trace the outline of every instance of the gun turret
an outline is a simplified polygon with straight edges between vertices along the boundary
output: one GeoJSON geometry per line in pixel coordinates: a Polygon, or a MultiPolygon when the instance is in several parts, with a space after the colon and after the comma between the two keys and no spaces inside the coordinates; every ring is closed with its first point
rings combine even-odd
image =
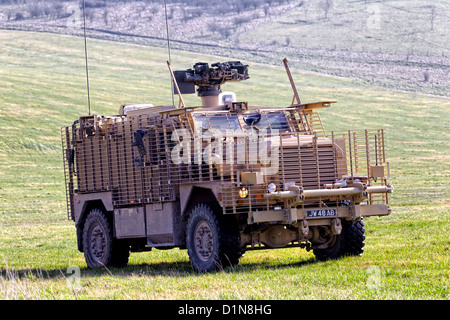
{"type": "Polygon", "coordinates": [[[229,81],[240,81],[249,79],[248,70],[248,65],[244,65],[239,61],[231,61],[223,63],[214,63],[210,67],[208,63],[198,62],[190,69],[179,71],[174,71],[174,76],[177,82],[181,94],[190,94],[195,93],[195,86],[198,87],[197,92],[198,96],[202,98],[202,103],[204,107],[212,107],[218,105],[218,97],[221,92],[221,85],[229,81]]]}

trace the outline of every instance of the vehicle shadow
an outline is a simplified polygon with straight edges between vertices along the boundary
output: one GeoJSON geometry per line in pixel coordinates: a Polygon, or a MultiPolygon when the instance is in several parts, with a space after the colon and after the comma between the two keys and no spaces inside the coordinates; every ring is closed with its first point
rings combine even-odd
{"type": "Polygon", "coordinates": [[[291,268],[300,268],[309,265],[319,263],[319,261],[314,257],[306,259],[299,259],[298,261],[294,261],[287,263],[277,263],[276,260],[271,260],[269,259],[265,261],[261,262],[249,262],[240,264],[234,267],[229,267],[225,269],[225,272],[238,272],[243,273],[248,272],[252,272],[259,269],[274,270],[279,270],[291,268]]]}
{"type": "Polygon", "coordinates": [[[72,265],[70,266],[52,269],[35,268],[23,269],[0,269],[0,277],[5,280],[14,281],[24,279],[53,280],[52,279],[64,278],[69,281],[75,277],[83,278],[108,276],[119,277],[151,277],[155,276],[176,277],[194,277],[217,273],[237,273],[242,274],[255,272],[260,269],[269,270],[281,270],[291,268],[301,268],[308,265],[318,263],[315,258],[309,258],[305,260],[300,260],[287,263],[278,263],[274,260],[270,260],[254,262],[251,261],[232,266],[219,267],[217,271],[210,273],[197,273],[192,267],[189,261],[185,260],[170,262],[165,262],[130,264],[123,268],[106,267],[102,267],[95,269],[90,269],[85,266],[81,267],[72,265]]]}

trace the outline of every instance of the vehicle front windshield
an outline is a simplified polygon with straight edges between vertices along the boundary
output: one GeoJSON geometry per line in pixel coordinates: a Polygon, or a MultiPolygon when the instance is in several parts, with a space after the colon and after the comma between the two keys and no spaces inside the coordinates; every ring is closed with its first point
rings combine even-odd
{"type": "Polygon", "coordinates": [[[223,134],[230,131],[235,132],[235,131],[242,132],[242,129],[237,115],[234,115],[227,112],[211,113],[196,114],[194,117],[196,126],[199,131],[203,133],[208,130],[218,133],[223,134]]]}
{"type": "Polygon", "coordinates": [[[244,122],[246,123],[246,129],[249,129],[251,127],[261,130],[265,130],[269,132],[270,131],[277,130],[281,132],[290,131],[290,129],[285,113],[282,111],[269,111],[271,112],[251,113],[247,113],[243,115],[244,122]]]}
{"type": "Polygon", "coordinates": [[[215,112],[195,113],[194,116],[196,129],[203,134],[205,131],[209,131],[222,134],[229,132],[243,132],[243,129],[247,130],[254,129],[270,132],[274,131],[283,132],[291,131],[288,120],[284,111],[274,111],[248,112],[241,115],[233,114],[226,112],[215,112]],[[241,123],[239,120],[238,116],[242,116],[243,123],[241,128],[241,123]]]}

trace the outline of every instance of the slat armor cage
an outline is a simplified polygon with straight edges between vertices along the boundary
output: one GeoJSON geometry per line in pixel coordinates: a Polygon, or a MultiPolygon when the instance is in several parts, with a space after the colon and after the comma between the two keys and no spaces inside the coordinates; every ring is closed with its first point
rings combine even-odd
{"type": "MultiPolygon", "coordinates": [[[[389,173],[389,165],[386,161],[384,145],[385,139],[383,130],[367,130],[359,132],[326,133],[318,114],[306,105],[292,105],[291,107],[275,109],[244,106],[244,111],[237,108],[226,110],[199,110],[195,108],[177,109],[161,106],[130,112],[125,116],[104,117],[95,115],[80,118],[70,127],[61,128],[68,219],[74,219],[73,195],[111,191],[114,206],[120,207],[176,201],[179,195],[179,185],[184,183],[207,182],[219,182],[221,187],[220,199],[224,214],[247,212],[255,210],[272,210],[281,204],[277,199],[264,197],[269,183],[274,183],[282,190],[286,190],[293,184],[307,190],[330,188],[341,180],[362,182],[368,186],[386,186],[389,173]],[[243,199],[239,196],[239,190],[243,186],[242,173],[268,170],[275,161],[279,167],[275,172],[264,176],[259,184],[245,183],[249,195],[243,199]],[[255,153],[260,154],[263,144],[276,145],[277,159],[271,154],[272,164],[261,163],[255,153]],[[260,127],[250,125],[242,118],[254,114],[260,115],[260,127]],[[264,142],[255,145],[255,140],[250,133],[251,129],[257,133],[265,131],[264,142]],[[184,147],[181,160],[174,161],[174,152],[182,143],[184,147]],[[217,143],[214,152],[210,152],[213,143],[217,143]]],[[[298,207],[337,205],[349,198],[345,196],[328,196],[305,199],[298,207]]],[[[387,193],[369,194],[368,204],[388,203],[387,193]]]]}

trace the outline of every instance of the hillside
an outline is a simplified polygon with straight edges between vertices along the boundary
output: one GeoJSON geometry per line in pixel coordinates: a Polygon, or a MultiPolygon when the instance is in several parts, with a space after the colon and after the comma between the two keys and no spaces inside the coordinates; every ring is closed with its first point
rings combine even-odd
{"type": "MultiPolygon", "coordinates": [[[[77,251],[75,229],[71,220],[67,222],[60,136],[60,127],[70,125],[80,116],[87,114],[83,42],[81,37],[21,31],[0,31],[0,66],[0,214],[0,299],[229,299],[233,300],[260,299],[313,299],[448,299],[449,288],[450,206],[450,175],[449,116],[450,102],[448,98],[399,91],[361,84],[345,79],[292,69],[294,78],[301,87],[300,94],[304,101],[334,99],[340,102],[321,112],[326,131],[385,127],[387,151],[395,193],[389,199],[393,210],[391,216],[366,219],[366,242],[363,257],[347,257],[334,261],[318,262],[311,253],[297,248],[247,252],[236,269],[200,276],[192,271],[185,250],[155,250],[131,255],[129,265],[123,269],[88,270],[82,253],[77,251]],[[74,269],[79,271],[79,283],[74,281],[74,269]]],[[[166,104],[171,102],[169,77],[166,64],[167,54],[166,49],[94,39],[90,39],[91,102],[93,113],[109,115],[116,114],[121,103],[141,103],[166,104]]],[[[240,83],[227,84],[225,88],[236,92],[239,98],[250,103],[276,107],[288,105],[292,98],[292,92],[283,67],[261,64],[246,60],[250,67],[250,80],[240,83]]],[[[173,64],[180,68],[188,68],[198,61],[223,61],[230,58],[173,50],[173,64]]],[[[185,98],[188,105],[198,104],[198,97],[190,96],[185,98]]]]}
{"type": "MultiPolygon", "coordinates": [[[[281,57],[288,57],[293,68],[350,78],[357,83],[373,84],[393,89],[445,96],[450,96],[450,47],[448,43],[450,6],[450,1],[386,0],[345,1],[341,0],[249,0],[207,1],[167,0],[167,14],[172,48],[207,54],[221,55],[280,66],[281,57]]],[[[87,0],[86,4],[87,30],[88,37],[160,47],[167,47],[167,35],[164,5],[162,1],[87,0]]],[[[79,1],[1,0],[0,5],[0,29],[39,31],[82,36],[82,12],[79,1]]]]}

